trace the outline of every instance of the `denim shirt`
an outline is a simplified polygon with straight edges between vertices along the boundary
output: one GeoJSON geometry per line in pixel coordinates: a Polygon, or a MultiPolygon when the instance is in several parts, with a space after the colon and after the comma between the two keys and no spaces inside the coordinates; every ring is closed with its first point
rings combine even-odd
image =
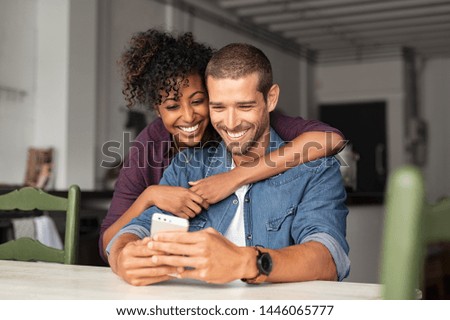
{"type": "MultiPolygon", "coordinates": [[[[310,241],[317,241],[325,245],[332,255],[336,265],[339,281],[349,274],[350,264],[348,254],[349,248],[346,239],[346,218],[348,211],[345,205],[346,195],[339,168],[339,162],[333,157],[326,157],[297,166],[273,177],[250,185],[244,199],[244,218],[246,246],[258,245],[266,248],[277,249],[310,241]]],[[[160,184],[189,188],[189,182],[231,170],[232,158],[223,142],[215,148],[189,149],[179,153],[165,171],[160,184]]],[[[235,214],[238,206],[237,196],[233,194],[225,199],[209,207],[190,221],[189,231],[196,231],[211,227],[224,235],[235,214]]],[[[154,206],[146,210],[122,229],[110,242],[107,249],[108,254],[115,239],[123,233],[133,233],[142,238],[149,236],[152,214],[158,212],[170,214],[154,206]]],[[[270,144],[267,153],[277,149],[284,143],[272,128],[270,134],[270,144]]]]}

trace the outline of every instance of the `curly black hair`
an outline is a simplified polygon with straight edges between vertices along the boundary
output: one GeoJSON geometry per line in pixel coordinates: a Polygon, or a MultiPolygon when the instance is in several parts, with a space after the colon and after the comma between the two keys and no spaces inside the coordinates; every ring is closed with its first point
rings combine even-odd
{"type": "Polygon", "coordinates": [[[213,49],[203,44],[195,42],[192,33],[185,33],[176,37],[171,34],[153,29],[135,34],[131,39],[129,48],[124,52],[119,62],[122,66],[124,85],[123,93],[129,108],[137,104],[141,104],[149,108],[155,108],[162,103],[161,91],[166,93],[166,97],[173,90],[177,99],[180,95],[179,89],[188,85],[187,78],[190,74],[199,74],[204,82],[204,70],[213,53],[213,49]]]}

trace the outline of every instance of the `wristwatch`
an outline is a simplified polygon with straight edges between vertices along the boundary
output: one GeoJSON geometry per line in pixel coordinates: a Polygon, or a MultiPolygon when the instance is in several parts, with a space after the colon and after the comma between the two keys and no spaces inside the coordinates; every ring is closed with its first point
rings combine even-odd
{"type": "Polygon", "coordinates": [[[269,253],[267,252],[263,252],[256,246],[252,248],[256,249],[256,264],[258,271],[258,273],[256,277],[249,279],[240,279],[243,281],[249,284],[256,284],[263,283],[269,275],[272,270],[273,266],[272,259],[269,253]]]}

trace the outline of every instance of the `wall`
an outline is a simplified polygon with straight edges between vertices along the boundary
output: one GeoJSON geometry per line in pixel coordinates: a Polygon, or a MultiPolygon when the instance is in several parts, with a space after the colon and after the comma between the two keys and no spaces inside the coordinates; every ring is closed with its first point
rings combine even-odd
{"type": "Polygon", "coordinates": [[[12,1],[0,2],[0,20],[1,28],[0,39],[4,52],[0,56],[1,76],[0,85],[20,88],[28,94],[22,99],[8,99],[0,104],[1,110],[0,124],[3,132],[0,146],[2,151],[0,179],[0,183],[21,184],[25,173],[26,151],[28,147],[53,147],[55,151],[55,165],[53,169],[53,178],[49,186],[58,189],[66,189],[69,184],[79,184],[83,190],[93,189],[95,168],[94,156],[95,136],[96,85],[96,73],[97,45],[96,40],[97,18],[97,0],[62,0],[12,1]]]}
{"type": "Polygon", "coordinates": [[[53,184],[54,189],[65,189],[71,184],[77,184],[84,190],[93,189],[95,169],[94,162],[95,128],[96,86],[96,30],[97,26],[96,1],[88,0],[64,0],[42,0],[38,2],[37,18],[37,77],[35,113],[36,131],[33,145],[47,147],[51,146],[55,149],[56,157],[55,166],[53,170],[56,179],[53,184]]]}
{"type": "Polygon", "coordinates": [[[17,184],[23,182],[25,174],[27,147],[32,144],[35,123],[34,112],[36,77],[36,62],[35,57],[36,35],[36,18],[37,2],[26,0],[1,0],[0,6],[0,86],[14,89],[24,93],[24,97],[18,93],[10,93],[0,88],[0,183],[17,184]]]}
{"type": "Polygon", "coordinates": [[[70,4],[69,37],[69,52],[68,97],[67,146],[68,144],[66,167],[67,177],[66,181],[59,185],[60,188],[70,184],[78,184],[84,190],[95,189],[95,174],[96,170],[95,161],[96,131],[97,87],[97,31],[98,25],[97,0],[71,0],[70,4]]]}
{"type": "Polygon", "coordinates": [[[69,27],[68,23],[70,11],[70,1],[43,1],[38,1],[37,16],[37,46],[35,50],[36,64],[36,102],[34,108],[35,132],[32,144],[38,147],[54,147],[54,161],[52,186],[63,186],[67,179],[66,165],[68,148],[67,141],[68,137],[67,130],[68,110],[67,106],[68,94],[68,76],[69,68],[68,64],[69,48],[69,27]]]}
{"type": "Polygon", "coordinates": [[[349,215],[347,221],[347,238],[350,248],[349,257],[351,261],[351,271],[349,277],[344,281],[352,282],[379,283],[379,272],[381,253],[384,216],[384,206],[378,205],[362,205],[358,206],[349,206],[349,215]]]}
{"type": "Polygon", "coordinates": [[[429,143],[427,152],[428,156],[427,162],[424,169],[425,174],[427,195],[430,201],[435,201],[444,196],[450,196],[450,149],[447,142],[450,141],[450,128],[449,124],[450,118],[450,58],[430,60],[426,62],[422,73],[422,84],[423,88],[421,97],[421,101],[423,108],[423,116],[428,124],[428,139],[429,143]]]}

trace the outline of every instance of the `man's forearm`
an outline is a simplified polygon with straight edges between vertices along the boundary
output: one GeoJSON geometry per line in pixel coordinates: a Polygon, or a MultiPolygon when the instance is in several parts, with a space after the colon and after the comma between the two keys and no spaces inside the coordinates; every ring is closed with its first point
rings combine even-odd
{"type": "MultiPolygon", "coordinates": [[[[162,232],[157,234],[151,244],[151,250],[164,251],[165,255],[151,258],[155,265],[166,265],[176,267],[190,266],[194,269],[184,270],[180,276],[184,278],[191,278],[212,283],[224,283],[240,279],[253,279],[258,276],[257,262],[257,255],[255,249],[251,247],[238,247],[212,228],[196,232],[162,232]],[[199,248],[208,248],[200,251],[199,248]]],[[[314,280],[337,280],[337,274],[336,267],[332,256],[327,248],[322,243],[315,241],[305,242],[305,243],[280,249],[271,249],[259,248],[264,252],[269,252],[272,258],[273,268],[266,282],[292,282],[314,280]]]]}
{"type": "Polygon", "coordinates": [[[312,241],[306,243],[292,246],[276,250],[267,249],[263,249],[271,254],[273,265],[273,269],[266,282],[294,282],[314,280],[337,280],[337,275],[336,266],[332,257],[328,249],[322,244],[318,242],[312,241]]]}

